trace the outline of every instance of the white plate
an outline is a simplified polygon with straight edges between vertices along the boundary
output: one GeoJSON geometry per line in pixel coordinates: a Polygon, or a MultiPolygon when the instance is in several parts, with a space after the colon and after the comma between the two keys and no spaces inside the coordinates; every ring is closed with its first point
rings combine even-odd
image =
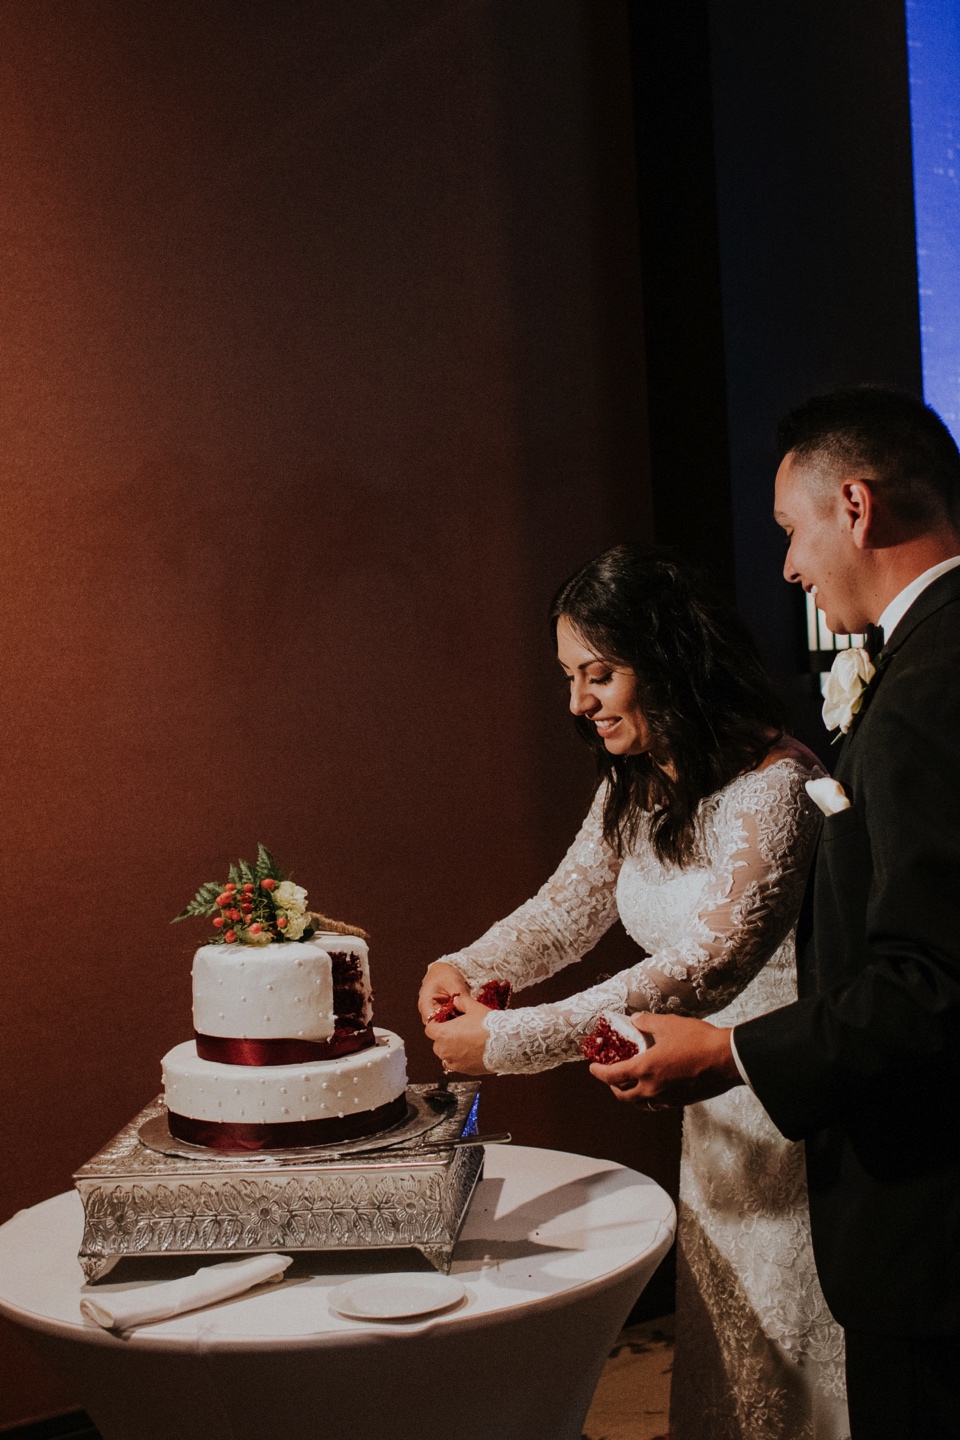
{"type": "Polygon", "coordinates": [[[453,1278],[435,1273],[414,1273],[385,1274],[354,1280],[335,1288],[329,1295],[330,1308],[349,1318],[366,1319],[395,1319],[412,1317],[447,1309],[461,1301],[466,1293],[463,1285],[453,1278]]]}

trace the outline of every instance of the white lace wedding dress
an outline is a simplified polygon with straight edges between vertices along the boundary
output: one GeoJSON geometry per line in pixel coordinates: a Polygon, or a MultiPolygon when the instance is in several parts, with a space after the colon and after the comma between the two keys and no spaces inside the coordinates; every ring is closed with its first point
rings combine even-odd
{"type": "MultiPolygon", "coordinates": [[[[442,958],[458,968],[474,990],[487,979],[505,979],[518,991],[582,957],[618,918],[646,954],[635,966],[562,1002],[496,1012],[487,1017],[486,1067],[495,1073],[531,1073],[579,1058],[579,1044],[603,1009],[667,1011],[704,1015],[727,1027],[796,998],[794,926],[820,817],[802,786],[811,773],[796,759],[786,758],[736,779],[701,805],[696,860],[682,869],[660,862],[645,836],[621,862],[602,836],[602,791],[559,869],[535,896],[465,949],[442,958]]],[[[680,1190],[677,1334],[671,1409],[671,1440],[844,1440],[847,1435],[842,1333],[826,1309],[816,1277],[810,1239],[802,1148],[783,1139],[749,1088],[741,1086],[713,1100],[685,1108],[680,1190]]]]}

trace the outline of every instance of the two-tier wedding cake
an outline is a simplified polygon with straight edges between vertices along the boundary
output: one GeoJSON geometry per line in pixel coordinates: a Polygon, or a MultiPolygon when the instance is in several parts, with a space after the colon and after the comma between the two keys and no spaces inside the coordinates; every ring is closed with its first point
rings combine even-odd
{"type": "Polygon", "coordinates": [[[288,880],[262,844],[255,865],[239,862],[224,885],[209,881],[178,917],[207,916],[217,934],[197,950],[192,968],[194,1039],[176,1046],[163,1057],[163,1080],[170,1132],[182,1140],[219,1149],[270,1149],[318,1145],[362,1137],[398,1124],[407,1114],[404,1042],[392,1032],[374,1027],[366,935],[306,910],[306,891],[288,880]]]}

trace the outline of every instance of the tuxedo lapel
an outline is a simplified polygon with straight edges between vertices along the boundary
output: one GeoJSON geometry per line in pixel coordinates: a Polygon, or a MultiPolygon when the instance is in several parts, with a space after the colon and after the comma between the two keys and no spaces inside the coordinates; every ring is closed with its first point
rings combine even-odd
{"type": "Polygon", "coordinates": [[[944,574],[927,587],[905,614],[873,662],[877,672],[864,693],[861,705],[840,748],[834,772],[840,772],[862,724],[864,718],[875,698],[885,674],[890,668],[897,654],[916,629],[945,606],[960,600],[960,566],[944,574]]]}
{"type": "Polygon", "coordinates": [[[893,656],[900,649],[913,633],[917,627],[946,605],[960,600],[960,566],[939,577],[926,588],[907,611],[885,643],[881,655],[893,656]]]}

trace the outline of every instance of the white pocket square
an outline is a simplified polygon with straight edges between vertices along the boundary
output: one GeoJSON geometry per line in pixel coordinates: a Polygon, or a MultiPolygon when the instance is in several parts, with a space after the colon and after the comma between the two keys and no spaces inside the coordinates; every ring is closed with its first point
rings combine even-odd
{"type": "Polygon", "coordinates": [[[840,783],[830,777],[823,777],[805,782],[805,790],[825,815],[830,816],[851,808],[851,802],[840,783]]]}

